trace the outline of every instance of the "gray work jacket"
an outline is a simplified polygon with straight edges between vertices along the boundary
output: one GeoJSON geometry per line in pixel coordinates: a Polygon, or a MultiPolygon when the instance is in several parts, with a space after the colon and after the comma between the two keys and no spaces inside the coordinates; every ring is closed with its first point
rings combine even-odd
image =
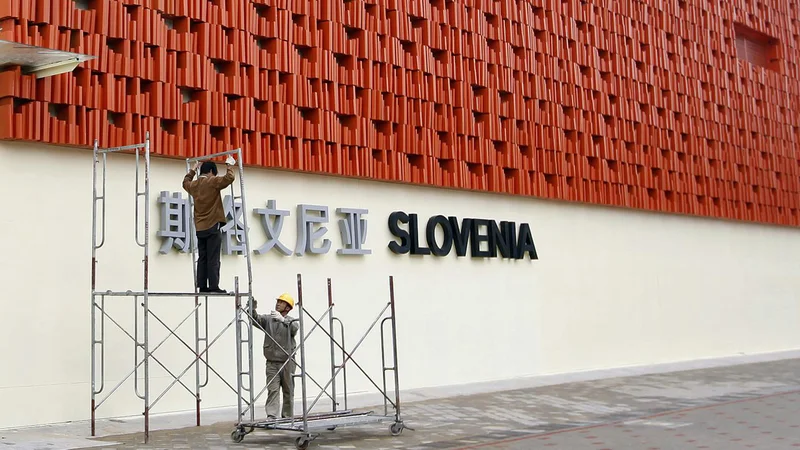
{"type": "Polygon", "coordinates": [[[286,316],[284,322],[273,319],[271,315],[259,315],[255,313],[256,322],[265,332],[263,351],[266,360],[272,362],[285,362],[295,349],[296,345],[295,338],[300,325],[296,319],[286,316]]]}

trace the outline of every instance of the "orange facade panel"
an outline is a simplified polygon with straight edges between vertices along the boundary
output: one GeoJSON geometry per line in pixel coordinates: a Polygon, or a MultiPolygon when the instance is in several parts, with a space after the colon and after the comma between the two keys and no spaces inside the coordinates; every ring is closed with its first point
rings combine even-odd
{"type": "Polygon", "coordinates": [[[781,0],[710,2],[698,0],[652,3],[629,0],[498,0],[353,0],[348,2],[284,0],[105,0],[101,2],[75,2],[71,0],[5,0],[0,3],[0,39],[98,56],[70,73],[40,80],[12,68],[0,71],[0,137],[88,147],[96,137],[104,147],[140,141],[149,130],[156,153],[183,158],[242,146],[247,164],[376,179],[787,225],[800,226],[800,172],[797,148],[800,135],[800,74],[797,66],[800,11],[781,0]]]}

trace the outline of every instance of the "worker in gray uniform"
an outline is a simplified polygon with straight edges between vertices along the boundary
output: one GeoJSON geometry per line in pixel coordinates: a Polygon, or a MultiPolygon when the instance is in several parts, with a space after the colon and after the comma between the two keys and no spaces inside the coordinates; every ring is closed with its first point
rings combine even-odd
{"type": "Polygon", "coordinates": [[[293,417],[294,383],[293,377],[296,365],[290,358],[296,347],[295,339],[299,326],[298,321],[286,316],[294,308],[295,302],[291,295],[284,293],[276,299],[275,310],[268,314],[260,315],[256,312],[257,300],[253,299],[253,319],[265,333],[263,352],[266,359],[266,371],[268,396],[265,407],[268,419],[276,419],[279,411],[279,399],[282,391],[283,399],[281,413],[281,418],[288,418],[293,417]]]}

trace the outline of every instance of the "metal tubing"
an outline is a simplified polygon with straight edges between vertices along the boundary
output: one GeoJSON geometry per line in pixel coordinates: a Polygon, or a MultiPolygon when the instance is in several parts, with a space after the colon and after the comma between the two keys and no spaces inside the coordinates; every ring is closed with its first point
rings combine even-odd
{"type": "MultiPolygon", "coordinates": [[[[248,282],[248,287],[247,291],[250,296],[252,296],[252,276],[251,253],[249,237],[248,216],[248,211],[244,194],[245,190],[244,171],[241,149],[237,149],[237,161],[239,168],[240,191],[241,197],[243,216],[245,247],[247,258],[246,258],[248,282]]],[[[235,217],[235,197],[233,200],[234,205],[233,210],[235,217]]]]}
{"type": "MultiPolygon", "coordinates": [[[[192,281],[194,288],[193,290],[196,294],[198,290],[197,285],[196,250],[195,240],[196,236],[195,225],[193,215],[193,198],[189,193],[188,198],[188,207],[186,212],[189,216],[189,227],[187,239],[189,239],[189,243],[192,259],[192,281]]],[[[200,382],[200,362],[198,357],[195,361],[196,417],[196,425],[200,427],[200,410],[201,396],[200,391],[205,385],[200,382]]],[[[200,340],[201,342],[200,333],[199,312],[196,308],[195,313],[195,356],[199,356],[200,340]]],[[[207,344],[207,314],[208,302],[206,298],[206,329],[205,340],[207,344]]],[[[186,172],[188,173],[191,169],[188,159],[186,162],[186,172]]],[[[199,297],[195,295],[195,305],[199,304],[199,297]]],[[[206,384],[208,381],[208,373],[206,370],[206,384]]]]}
{"type": "Polygon", "coordinates": [[[96,410],[95,402],[94,398],[92,398],[91,403],[91,436],[95,437],[96,433],[96,416],[95,418],[96,410]]]}
{"type": "MultiPolygon", "coordinates": [[[[248,213],[245,195],[244,167],[241,148],[234,151],[237,156],[236,161],[239,171],[239,175],[240,193],[242,209],[243,231],[246,258],[247,278],[248,282],[247,291],[249,298],[252,299],[253,286],[252,285],[252,274],[251,251],[249,236],[248,213]]],[[[249,404],[252,405],[254,401],[254,392],[255,388],[253,375],[254,371],[253,350],[253,331],[252,320],[248,320],[248,331],[247,348],[248,360],[249,400],[249,404]]],[[[236,223],[236,196],[232,195],[232,211],[234,218],[234,226],[236,223]]],[[[253,408],[250,408],[251,420],[255,421],[255,413],[253,408]]],[[[252,301],[248,302],[252,306],[252,301]]]]}
{"type": "MultiPolygon", "coordinates": [[[[361,372],[367,379],[377,390],[383,394],[384,398],[388,400],[394,407],[394,405],[385,393],[369,375],[358,363],[355,359],[350,360],[361,372]]],[[[349,356],[347,352],[342,345],[334,341],[336,346],[337,346],[342,350],[343,354],[343,363],[340,367],[342,371],[346,374],[346,370],[345,357],[349,356]]],[[[318,326],[319,323],[313,316],[306,311],[306,313],[318,326]]],[[[328,338],[334,339],[331,335],[327,333],[327,331],[323,329],[324,333],[330,337],[328,338]]],[[[345,405],[346,403],[346,382],[345,384],[345,405]]],[[[362,339],[366,337],[366,333],[362,339]]],[[[384,313],[387,308],[384,308],[384,313]]],[[[338,318],[337,321],[341,322],[338,318]]],[[[330,397],[329,393],[327,397],[330,397]]],[[[347,409],[346,405],[344,409],[347,409]]],[[[368,330],[367,334],[370,332],[368,330]]]]}
{"type": "MultiPolygon", "coordinates": [[[[259,393],[251,404],[255,404],[256,401],[258,401],[267,389],[268,383],[276,378],[274,375],[273,378],[269,379],[265,386],[259,393]]],[[[313,383],[321,390],[323,390],[323,386],[310,375],[308,375],[308,379],[313,383]]],[[[333,398],[329,392],[323,392],[327,397],[333,400],[333,398]]],[[[302,369],[301,365],[293,358],[291,360],[296,363],[298,367],[302,369]]],[[[250,412],[250,408],[245,408],[244,413],[250,412]]],[[[297,378],[303,375],[295,375],[292,377],[297,378]]]]}
{"type": "MultiPolygon", "coordinates": [[[[139,320],[138,315],[139,307],[138,296],[134,296],[133,300],[134,310],[134,336],[132,337],[134,341],[134,389],[135,395],[144,401],[144,395],[139,393],[138,380],[138,368],[143,364],[139,362],[138,351],[142,346],[139,342],[139,320]]],[[[116,322],[109,317],[115,324],[116,322]]],[[[118,323],[118,327],[122,328],[118,323]]]]}
{"type": "Polygon", "coordinates": [[[332,287],[331,278],[327,278],[328,307],[332,311],[329,315],[329,328],[331,340],[330,345],[331,369],[331,374],[333,381],[331,385],[332,399],[332,411],[336,412],[337,408],[335,371],[336,367],[335,360],[335,349],[333,336],[334,332],[333,308],[334,304],[332,298],[332,287]]]}
{"type": "Polygon", "coordinates": [[[393,369],[395,384],[395,395],[396,399],[395,403],[396,415],[396,421],[401,422],[400,400],[398,362],[397,345],[396,326],[396,317],[395,300],[393,276],[389,276],[389,282],[391,313],[392,336],[394,363],[394,371],[393,369]]]}
{"type": "MultiPolygon", "coordinates": [[[[204,333],[202,338],[200,338],[205,344],[205,349],[208,350],[208,334],[209,326],[208,311],[209,305],[208,299],[207,297],[205,302],[204,321],[204,333]]],[[[206,357],[205,364],[205,381],[199,385],[201,389],[207,386],[209,379],[209,364],[208,366],[209,357],[206,357]]]]}
{"type": "MultiPolygon", "coordinates": [[[[138,367],[142,365],[143,361],[136,364],[133,370],[130,371],[109,393],[97,406],[98,408],[107,399],[132,375],[137,372],[138,367]]],[[[104,312],[104,313],[112,323],[118,327],[123,333],[136,342],[136,338],[135,338],[129,333],[118,323],[114,320],[111,316],[104,312]]],[[[160,346],[164,344],[169,338],[167,335],[159,344],[154,347],[153,352],[157,351],[160,346]]],[[[191,317],[192,313],[190,313],[174,328],[177,329],[190,317],[191,317]]],[[[137,392],[137,396],[141,397],[137,392]]]]}
{"type": "Polygon", "coordinates": [[[143,399],[143,396],[139,394],[137,385],[138,369],[143,362],[138,362],[138,337],[131,336],[126,330],[107,313],[103,312],[113,324],[117,326],[122,332],[134,341],[135,345],[135,367],[119,382],[117,386],[115,386],[98,406],[102,405],[106,399],[118,389],[126,379],[135,374],[134,381],[135,394],[138,398],[143,399]]]}
{"type": "MultiPolygon", "coordinates": [[[[308,425],[308,416],[309,410],[307,402],[306,368],[305,357],[305,338],[300,343],[300,354],[302,369],[301,387],[302,393],[303,419],[303,430],[307,437],[309,432],[308,425]]],[[[304,337],[303,304],[303,295],[301,274],[297,274],[298,303],[300,307],[299,310],[299,323],[300,335],[304,337]]]]}
{"type": "MultiPolygon", "coordinates": [[[[308,379],[313,383],[321,390],[323,390],[323,386],[318,382],[317,382],[315,378],[308,374],[308,379]]],[[[333,401],[335,399],[328,392],[324,391],[323,393],[329,398],[333,401]]],[[[300,366],[293,357],[292,360],[299,366],[300,366]]]]}
{"type": "MultiPolygon", "coordinates": [[[[191,352],[194,352],[194,350],[159,318],[155,313],[150,313],[159,323],[163,325],[172,336],[175,336],[178,341],[191,352]]],[[[232,391],[236,392],[236,389],[227,382],[214,368],[209,369],[220,378],[232,391]]],[[[208,358],[204,359],[201,357],[197,360],[203,363],[208,369],[211,366],[208,363],[208,358]]],[[[156,359],[154,356],[150,356],[155,360],[156,359]]],[[[174,375],[170,374],[174,379],[174,375]]],[[[155,353],[155,350],[150,354],[155,353]]],[[[169,371],[165,367],[165,370],[169,371]]]]}
{"type": "Polygon", "coordinates": [[[96,408],[99,408],[105,401],[109,399],[111,395],[119,389],[130,376],[135,372],[131,371],[112,389],[109,392],[97,405],[96,408]]]}
{"type": "Polygon", "coordinates": [[[144,381],[145,399],[144,421],[145,435],[145,445],[149,440],[149,415],[150,411],[149,396],[150,379],[149,374],[149,298],[148,294],[149,288],[149,246],[150,200],[149,187],[150,179],[150,136],[148,131],[145,136],[145,188],[144,195],[145,203],[144,258],[143,262],[144,316],[144,354],[145,360],[144,369],[145,377],[144,381]]]}
{"type": "MultiPolygon", "coordinates": [[[[253,347],[254,347],[253,338],[253,325],[252,320],[248,320],[248,348],[249,370],[249,374],[248,376],[250,384],[248,391],[249,395],[249,401],[248,406],[253,405],[255,400],[254,395],[254,380],[253,376],[254,372],[253,347]]],[[[248,299],[248,304],[250,308],[249,315],[252,317],[253,308],[252,303],[252,295],[248,299]]],[[[255,421],[255,409],[251,407],[250,410],[250,415],[251,421],[255,421]]]]}
{"type": "MultiPolygon", "coordinates": [[[[193,291],[198,293],[197,278],[197,256],[196,233],[196,228],[193,215],[194,215],[194,202],[192,194],[188,194],[188,203],[187,214],[189,215],[190,233],[189,240],[190,238],[190,247],[192,258],[192,274],[193,272],[192,282],[194,287],[193,291]]],[[[187,174],[191,170],[190,163],[188,159],[186,161],[187,174]]]]}
{"type": "Polygon", "coordinates": [[[91,436],[96,436],[95,404],[96,390],[96,350],[95,346],[96,338],[96,332],[95,328],[96,320],[96,299],[95,295],[96,281],[96,237],[97,228],[96,224],[97,214],[97,164],[98,142],[95,138],[93,149],[92,186],[92,247],[91,270],[91,347],[91,420],[90,424],[91,436]]]}
{"type": "Polygon", "coordinates": [[[145,135],[145,189],[144,193],[145,201],[145,236],[144,240],[145,248],[145,258],[144,263],[145,277],[144,279],[145,301],[147,301],[147,294],[149,290],[149,275],[148,271],[149,265],[149,243],[150,235],[149,231],[150,223],[150,154],[151,150],[150,143],[150,134],[148,130],[145,135]]]}
{"type": "Polygon", "coordinates": [[[192,163],[192,162],[205,161],[213,159],[218,157],[237,154],[241,154],[241,149],[236,149],[227,151],[191,158],[187,158],[187,162],[192,163]]]}
{"type": "MultiPolygon", "coordinates": [[[[122,326],[113,319],[110,315],[106,314],[111,322],[117,326],[122,332],[126,334],[129,338],[133,339],[135,338],[129,334],[122,326]]],[[[151,353],[155,353],[169,338],[170,336],[168,335],[157,344],[153,349],[151,353]]],[[[179,328],[193,315],[193,311],[184,317],[184,318],[175,328],[176,331],[179,328]]],[[[144,362],[142,361],[140,365],[144,362]]]]}
{"type": "MultiPolygon", "coordinates": [[[[168,334],[173,336],[185,347],[191,352],[194,352],[194,349],[179,336],[175,333],[176,332],[172,329],[154,313],[151,312],[152,317],[158,321],[168,332],[168,334]]],[[[227,383],[221,375],[213,369],[211,369],[215,374],[221,378],[223,382],[227,383]]],[[[201,357],[198,361],[203,362],[208,368],[208,362],[206,358],[205,360],[201,357]]],[[[167,372],[174,377],[165,366],[164,368],[167,372]]],[[[232,390],[236,391],[229,383],[228,385],[232,390]]],[[[151,357],[156,360],[155,356],[152,356],[155,350],[151,354],[151,357]]],[[[192,314],[190,314],[184,321],[189,318],[192,314]]],[[[195,394],[189,390],[190,393],[195,394]]]]}
{"type": "Polygon", "coordinates": [[[107,155],[103,154],[103,163],[102,186],[102,193],[101,198],[102,202],[101,222],[102,238],[100,244],[97,245],[97,248],[101,248],[104,244],[106,235],[106,187],[107,159],[107,155]]]}
{"type": "MultiPolygon", "coordinates": [[[[150,357],[172,377],[175,378],[175,376],[159,359],[154,356],[150,357]]],[[[184,383],[182,381],[178,381],[179,384],[184,387],[189,394],[192,395],[194,394],[192,390],[184,383]]]]}
{"type": "MultiPolygon", "coordinates": [[[[100,394],[104,389],[104,347],[105,349],[104,340],[104,328],[105,318],[103,314],[101,314],[100,321],[100,341],[92,341],[99,345],[100,345],[100,388],[95,390],[93,389],[95,394],[100,394]]],[[[100,307],[101,311],[104,311],[104,296],[101,295],[101,305],[100,307]]],[[[93,322],[96,322],[96,318],[94,316],[93,318],[93,322]]],[[[93,317],[95,314],[96,314],[93,309],[93,317]]],[[[94,334],[94,324],[93,326],[93,336],[94,334]]]]}
{"type": "Polygon", "coordinates": [[[139,177],[140,179],[139,170],[139,150],[137,149],[135,153],[135,227],[134,231],[136,244],[142,247],[146,244],[140,242],[139,235],[139,197],[143,196],[139,189],[139,177]]]}
{"type": "MultiPolygon", "coordinates": [[[[387,393],[386,380],[386,374],[387,370],[391,370],[386,367],[385,354],[385,349],[384,326],[389,318],[384,318],[381,322],[380,332],[381,340],[381,350],[382,372],[383,391],[387,393]]],[[[388,415],[388,404],[386,395],[384,395],[384,415],[388,415]]]]}
{"type": "Polygon", "coordinates": [[[101,181],[102,192],[99,196],[97,193],[97,157],[95,153],[95,160],[93,164],[93,189],[94,193],[93,208],[93,250],[99,249],[104,245],[105,239],[105,197],[106,177],[107,159],[105,153],[103,156],[102,183],[101,181]],[[101,216],[101,234],[102,236],[99,244],[97,244],[96,230],[97,208],[96,204],[99,199],[102,205],[101,216]]]}
{"type": "MultiPolygon", "coordinates": [[[[92,206],[92,216],[93,220],[92,225],[92,254],[93,260],[96,253],[96,233],[97,229],[96,225],[97,211],[97,168],[98,142],[95,138],[93,149],[92,185],[92,195],[93,199],[92,206]]],[[[94,292],[95,286],[94,279],[93,278],[91,287],[94,292]]],[[[94,267],[93,267],[92,273],[94,276],[94,267]]]]}
{"type": "MultiPolygon", "coordinates": [[[[348,403],[347,396],[348,392],[347,387],[347,370],[346,366],[342,369],[343,381],[343,391],[344,409],[348,411],[348,403]]],[[[339,346],[342,352],[342,360],[343,362],[346,355],[346,351],[344,350],[345,340],[345,331],[343,322],[339,319],[334,317],[334,321],[339,323],[342,342],[339,346]]],[[[334,337],[332,334],[331,339],[336,342],[334,337]]]]}
{"type": "MultiPolygon", "coordinates": [[[[151,408],[155,406],[160,400],[177,382],[181,378],[189,371],[194,363],[193,360],[178,376],[170,384],[151,404],[151,408]]],[[[213,339],[209,345],[209,347],[215,343],[234,323],[235,319],[233,321],[229,322],[223,330],[213,339]]],[[[204,350],[197,358],[202,357],[208,350],[204,350]]]]}
{"type": "Polygon", "coordinates": [[[91,436],[95,436],[95,401],[96,393],[95,389],[96,377],[95,371],[96,371],[95,365],[96,353],[95,346],[96,342],[95,329],[95,318],[96,312],[95,310],[96,306],[94,293],[92,296],[91,325],[91,369],[92,373],[91,378],[91,436]]]}
{"type": "MultiPolygon", "coordinates": [[[[270,381],[274,380],[277,376],[273,376],[273,378],[269,379],[265,386],[254,399],[254,401],[250,403],[254,405],[256,401],[258,401],[267,389],[267,387],[270,381]]],[[[315,378],[308,374],[308,379],[318,387],[322,392],[323,387],[315,378]]],[[[323,391],[326,396],[332,400],[334,400],[330,393],[323,391]]],[[[302,369],[301,365],[293,358],[291,360],[293,361],[302,369]]],[[[244,413],[251,411],[250,408],[245,408],[244,413]]],[[[294,375],[295,378],[302,376],[300,375],[294,375]]]]}
{"type": "MultiPolygon", "coordinates": [[[[154,313],[151,312],[152,317],[158,321],[161,325],[185,347],[191,352],[195,351],[179,336],[175,332],[188,318],[192,316],[192,312],[173,330],[154,313]]],[[[223,381],[234,393],[237,390],[232,386],[214,369],[208,364],[208,358],[204,359],[200,356],[199,361],[201,362],[223,381]]],[[[151,352],[151,357],[157,361],[156,356],[152,356],[157,348],[151,352]]],[[[167,372],[175,378],[175,376],[165,367],[164,367],[167,372]]],[[[191,390],[188,392],[192,393],[191,390]]]]}
{"type": "MultiPolygon", "coordinates": [[[[193,214],[193,197],[189,196],[190,233],[194,292],[150,292],[149,285],[150,203],[150,132],[145,132],[145,143],[106,149],[99,149],[99,142],[95,140],[93,153],[92,258],[91,276],[92,326],[91,334],[92,342],[92,390],[91,395],[92,435],[95,435],[96,411],[131,375],[135,377],[134,388],[136,395],[144,400],[144,425],[145,443],[149,442],[149,418],[151,410],[175,384],[179,383],[196,397],[196,420],[200,425],[201,390],[208,384],[211,371],[229,387],[238,393],[208,362],[209,348],[234,324],[230,322],[213,340],[209,341],[208,301],[205,301],[204,334],[201,330],[199,307],[201,303],[197,294],[196,277],[196,257],[197,249],[193,242],[196,236],[193,214]],[[106,191],[107,154],[111,153],[131,151],[135,159],[135,242],[143,248],[142,291],[97,292],[97,249],[102,247],[105,241],[106,191]],[[104,391],[104,344],[105,316],[135,342],[134,369],[101,401],[97,402],[97,395],[104,391]],[[150,310],[149,297],[195,297],[195,306],[190,314],[175,328],[170,328],[150,310]],[[195,355],[195,359],[183,372],[176,376],[152,354],[171,337],[175,337],[195,355]],[[105,311],[105,297],[134,297],[134,336],[130,334],[105,311]],[[150,357],[174,378],[167,388],[152,403],[150,388],[150,357]],[[175,330],[193,315],[195,324],[195,342],[194,349],[176,334],[175,330]],[[151,350],[149,323],[151,315],[169,331],[168,335],[151,350]],[[181,379],[194,364],[195,368],[195,387],[193,392],[181,379]],[[144,204],[143,236],[139,227],[141,216],[140,196],[144,204]],[[139,369],[143,366],[143,396],[139,391],[139,369]],[[97,337],[97,309],[101,310],[100,338],[97,337]],[[102,155],[102,185],[98,174],[99,156],[102,155]],[[144,187],[141,178],[141,158],[142,154],[144,158],[144,187]],[[201,380],[200,364],[205,365],[205,381],[201,380]],[[98,383],[98,350],[100,351],[99,388],[98,383]],[[139,307],[143,315],[140,331],[139,307]],[[139,359],[139,348],[144,352],[139,359]],[[98,306],[98,294],[102,298],[98,306]]],[[[237,276],[235,293],[226,295],[212,294],[205,296],[234,296],[237,303],[237,318],[241,318],[241,296],[252,297],[252,270],[247,213],[243,217],[244,235],[247,263],[248,288],[246,293],[239,292],[237,276]]],[[[229,151],[187,159],[187,170],[190,163],[227,155],[237,155],[240,178],[240,195],[242,209],[246,212],[245,189],[243,173],[242,149],[229,151]]],[[[238,371],[249,377],[250,407],[252,412],[254,390],[253,367],[253,323],[249,322],[246,344],[248,354],[247,369],[238,371]]],[[[239,364],[240,369],[244,366],[242,357],[239,364]]],[[[242,339],[240,326],[238,340],[242,339]]],[[[243,347],[239,345],[238,351],[240,355],[243,347]]]]}
{"type": "MultiPolygon", "coordinates": [[[[145,148],[146,144],[135,144],[131,145],[118,147],[115,147],[99,150],[99,153],[105,154],[119,152],[134,150],[141,149],[145,148]]],[[[148,131],[145,135],[149,135],[148,131]]],[[[145,138],[148,139],[150,138],[145,138]]]]}
{"type": "MultiPolygon", "coordinates": [[[[196,408],[196,426],[200,427],[200,405],[201,401],[200,386],[200,365],[199,360],[195,359],[195,386],[196,408]]],[[[195,303],[194,316],[194,326],[195,346],[194,351],[196,357],[199,353],[200,340],[199,307],[199,296],[195,296],[194,299],[195,303]]]]}
{"type": "MultiPolygon", "coordinates": [[[[334,373],[337,374],[341,371],[341,367],[345,366],[348,360],[352,360],[352,356],[355,352],[360,346],[383,315],[390,305],[387,304],[373,322],[355,346],[349,353],[346,359],[342,362],[342,366],[334,373]]],[[[321,397],[322,393],[317,395],[317,396],[309,409],[313,409],[313,407],[321,397]]],[[[325,390],[331,383],[330,379],[328,383],[323,390],[325,390]]]]}
{"type": "Polygon", "coordinates": [[[243,414],[242,399],[242,391],[243,389],[241,375],[242,377],[241,325],[241,309],[240,298],[238,294],[238,277],[237,277],[234,284],[235,300],[235,317],[234,319],[236,323],[235,331],[236,347],[236,367],[237,389],[237,413],[238,421],[241,422],[243,414]]]}
{"type": "MultiPolygon", "coordinates": [[[[268,334],[265,336],[272,340],[272,342],[279,346],[288,356],[287,361],[282,364],[276,375],[266,381],[268,386],[270,382],[280,375],[281,370],[287,365],[290,360],[294,360],[294,357],[300,349],[299,345],[295,350],[289,353],[276,341],[268,334]]],[[[321,326],[318,321],[315,321],[315,326],[303,337],[301,334],[301,342],[303,342],[310,337],[310,336],[315,330],[317,326],[321,326]]],[[[257,401],[266,390],[266,385],[255,398],[253,402],[257,401]]],[[[330,308],[321,316],[320,320],[326,316],[330,312],[330,308]]],[[[324,391],[325,389],[317,383],[317,387],[318,386],[324,391]]],[[[327,332],[324,329],[323,327],[323,332],[327,332]]],[[[244,412],[248,412],[247,408],[244,412]]],[[[307,311],[303,309],[306,313],[307,315],[307,311]]],[[[314,381],[313,378],[309,377],[314,381]]],[[[329,398],[331,396],[328,394],[329,398]]]]}
{"type": "MultiPolygon", "coordinates": [[[[195,292],[148,292],[148,297],[194,297],[199,295],[195,292]]],[[[97,294],[101,294],[108,297],[120,297],[141,296],[145,295],[143,291],[127,291],[123,292],[117,291],[109,291],[98,291],[97,294]]],[[[233,297],[234,293],[202,293],[202,297],[233,297]]],[[[245,291],[240,295],[245,296],[249,295],[245,291]]]]}
{"type": "Polygon", "coordinates": [[[239,337],[236,344],[240,352],[244,344],[247,344],[247,353],[248,357],[246,371],[244,365],[245,363],[244,356],[242,356],[241,363],[237,370],[237,389],[240,394],[239,399],[248,406],[243,411],[240,420],[243,418],[244,414],[250,411],[251,422],[255,420],[255,413],[252,407],[253,403],[253,390],[252,347],[252,312],[252,297],[248,297],[245,309],[240,300],[237,310],[237,314],[239,318],[237,321],[237,328],[239,331],[239,337]],[[245,322],[243,318],[245,315],[249,319],[245,322]],[[247,338],[242,337],[245,333],[247,329],[247,338]],[[247,393],[247,399],[241,394],[247,393]],[[246,375],[247,383],[243,380],[246,375]]]}

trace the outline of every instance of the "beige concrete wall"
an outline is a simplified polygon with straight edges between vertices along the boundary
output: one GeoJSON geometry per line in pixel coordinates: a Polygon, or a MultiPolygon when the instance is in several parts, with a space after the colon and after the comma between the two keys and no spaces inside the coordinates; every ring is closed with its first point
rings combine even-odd
{"type": "MultiPolygon", "coordinates": [[[[800,348],[800,273],[800,234],[798,230],[483,194],[432,189],[247,168],[247,208],[265,207],[267,199],[276,199],[280,208],[292,211],[280,239],[289,247],[295,247],[297,203],[319,205],[369,208],[367,246],[373,255],[353,258],[335,254],[341,243],[335,222],[328,225],[333,250],[324,256],[253,255],[254,292],[266,313],[273,297],[284,291],[295,292],[296,273],[303,273],[307,307],[318,316],[325,310],[326,277],[332,277],[338,313],[348,325],[347,347],[351,347],[388,299],[387,277],[394,274],[398,307],[401,386],[409,389],[549,374],[758,353],[800,348]],[[396,255],[388,251],[387,215],[396,210],[418,213],[422,219],[437,214],[530,222],[540,261],[476,260],[468,258],[396,255]]],[[[0,156],[6,167],[0,189],[5,211],[0,218],[4,256],[0,261],[2,362],[0,380],[0,427],[88,419],[90,391],[91,152],[79,150],[2,142],[0,156]]],[[[141,251],[133,240],[133,159],[117,155],[109,159],[106,245],[98,252],[98,289],[124,290],[141,288],[141,251]]],[[[159,255],[157,192],[180,191],[185,162],[155,158],[152,164],[151,291],[192,290],[189,255],[159,255]]],[[[109,391],[133,368],[132,341],[106,321],[105,392],[109,391]]],[[[142,413],[130,378],[98,411],[101,418],[142,413]]],[[[232,329],[211,349],[211,364],[232,383],[235,370],[232,329]]],[[[192,311],[193,299],[152,299],[155,315],[174,326],[192,311]]],[[[192,362],[194,356],[176,340],[169,340],[154,355],[177,375],[192,362]]],[[[327,379],[329,350],[320,332],[309,340],[309,373],[323,383],[327,379]]],[[[154,407],[154,413],[193,409],[195,399],[179,384],[154,407]]],[[[203,407],[233,405],[236,396],[213,376],[203,395],[203,407]]],[[[211,339],[234,317],[231,301],[218,299],[210,304],[211,339]]],[[[379,336],[373,335],[355,355],[361,364],[379,377],[379,336]]],[[[108,299],[107,311],[132,333],[134,300],[108,299]]],[[[245,276],[244,257],[223,256],[223,288],[232,288],[234,275],[245,276]]],[[[171,378],[155,363],[151,365],[154,399],[171,378]]],[[[249,215],[253,247],[263,244],[265,235],[257,216],[249,215]]],[[[351,393],[369,391],[370,384],[350,371],[351,393]]],[[[150,320],[152,346],[167,334],[154,319],[150,320]]],[[[263,357],[256,351],[257,388],[263,387],[263,357]]],[[[192,345],[192,319],[177,332],[192,345]]],[[[183,379],[190,391],[194,389],[194,368],[183,379]]]]}

